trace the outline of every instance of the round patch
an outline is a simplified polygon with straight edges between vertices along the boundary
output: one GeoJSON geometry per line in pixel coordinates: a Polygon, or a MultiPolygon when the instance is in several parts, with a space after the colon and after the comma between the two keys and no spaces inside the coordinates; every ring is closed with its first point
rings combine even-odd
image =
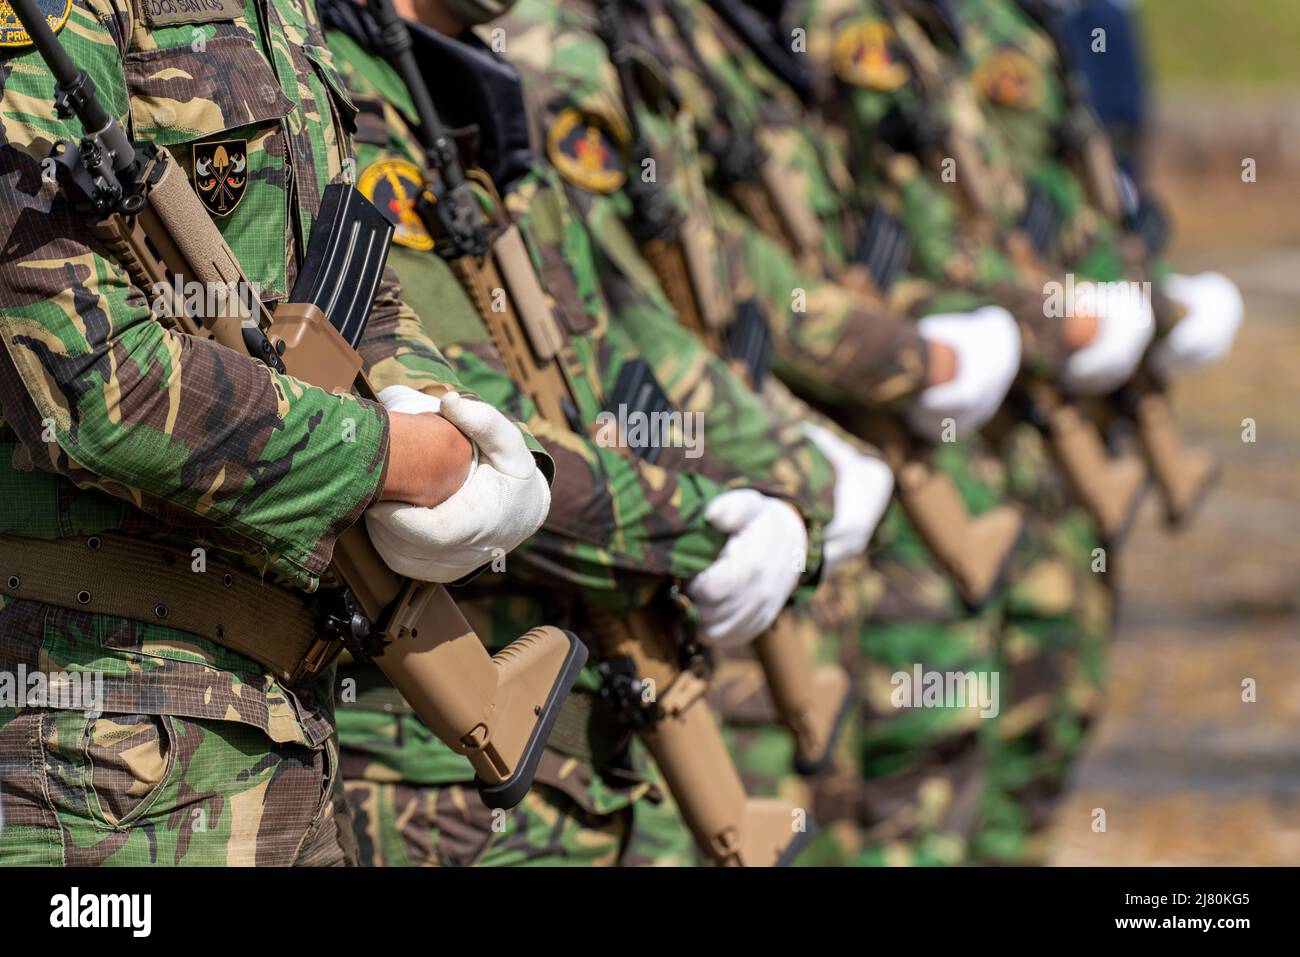
{"type": "Polygon", "coordinates": [[[574,184],[590,191],[605,194],[616,192],[626,182],[628,157],[626,144],[600,116],[574,108],[565,108],[553,121],[547,135],[547,151],[552,162],[560,173],[574,184]]]}
{"type": "MultiPolygon", "coordinates": [[[[0,0],[0,48],[11,48],[24,47],[31,44],[31,39],[7,0],[0,0]]],[[[44,15],[51,30],[56,34],[64,27],[69,17],[73,0],[36,0],[37,9],[44,15]]]]}
{"type": "Polygon", "coordinates": [[[1037,65],[1028,57],[1015,49],[1003,49],[989,56],[979,63],[974,72],[975,86],[988,101],[997,105],[1019,109],[1035,108],[1041,103],[1043,94],[1042,79],[1037,65]]]}
{"type": "Polygon", "coordinates": [[[910,76],[910,70],[900,52],[897,38],[892,26],[884,20],[873,19],[852,23],[840,31],[834,40],[833,63],[835,73],[842,82],[882,92],[892,92],[905,84],[910,76]]]}
{"type": "Polygon", "coordinates": [[[371,164],[360,174],[358,186],[361,192],[395,224],[394,242],[421,251],[434,249],[434,242],[415,209],[416,203],[424,189],[424,176],[418,165],[403,159],[384,159],[371,164]]]}

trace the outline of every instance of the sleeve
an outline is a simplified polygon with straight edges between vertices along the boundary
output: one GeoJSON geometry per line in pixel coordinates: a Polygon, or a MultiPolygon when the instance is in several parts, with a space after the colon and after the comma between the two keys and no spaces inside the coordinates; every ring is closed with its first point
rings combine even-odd
{"type": "Polygon", "coordinates": [[[511,555],[510,571],[524,579],[588,592],[612,592],[661,585],[664,579],[688,580],[712,563],[727,538],[706,522],[703,514],[710,501],[730,486],[726,483],[694,471],[659,468],[612,448],[603,447],[589,437],[541,420],[530,402],[504,372],[502,361],[490,343],[482,341],[448,348],[464,379],[489,401],[525,422],[557,465],[551,508],[542,530],[511,555]]]}
{"type": "Polygon", "coordinates": [[[272,571],[303,588],[313,588],[328,563],[336,536],[358,518],[382,485],[388,452],[387,414],[376,404],[315,389],[210,341],[173,333],[154,320],[146,298],[42,173],[41,163],[51,139],[74,132],[57,121],[40,119],[30,103],[44,103],[50,78],[31,52],[8,60],[0,112],[5,134],[0,170],[0,324],[6,361],[0,372],[0,398],[6,420],[38,466],[157,514],[178,508],[230,532],[259,552],[272,571]]]}
{"type": "Polygon", "coordinates": [[[421,308],[419,314],[405,306],[384,313],[372,353],[380,374],[373,382],[378,388],[398,381],[419,388],[415,380],[401,378],[409,368],[428,375],[426,383],[444,383],[467,389],[527,426],[537,446],[555,466],[551,508],[543,530],[510,555],[511,572],[531,580],[572,589],[609,592],[660,584],[665,578],[687,580],[712,563],[726,538],[703,519],[708,503],[728,487],[724,477],[655,467],[571,431],[545,423],[508,374],[482,323],[474,315],[475,335],[467,336],[465,327],[472,309],[454,275],[439,258],[426,254],[397,259],[403,275],[418,268],[420,283],[429,295],[420,302],[439,303],[439,308],[421,308]],[[448,345],[445,357],[434,348],[424,330],[441,339],[445,321],[454,322],[463,341],[448,345]],[[402,334],[383,332],[394,324],[402,334]]]}
{"type": "Polygon", "coordinates": [[[771,325],[777,370],[798,389],[828,402],[884,406],[896,404],[924,388],[927,372],[925,347],[913,324],[881,307],[869,303],[850,287],[802,270],[779,244],[750,226],[734,208],[715,195],[714,215],[728,260],[737,279],[739,293],[749,288],[765,307],[771,325]]]}

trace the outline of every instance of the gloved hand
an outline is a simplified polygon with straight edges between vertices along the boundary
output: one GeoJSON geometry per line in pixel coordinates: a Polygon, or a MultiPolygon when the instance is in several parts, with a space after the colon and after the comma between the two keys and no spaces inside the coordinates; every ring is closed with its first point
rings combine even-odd
{"type": "Polygon", "coordinates": [[[1095,301],[1099,327],[1091,342],[1070,354],[1059,379],[1063,390],[1075,395],[1103,395],[1116,389],[1132,376],[1154,335],[1154,319],[1148,297],[1105,292],[1095,283],[1079,283],[1076,287],[1076,299],[1090,295],[1095,301]],[[1090,286],[1098,291],[1091,294],[1084,288],[1090,286]]]}
{"type": "Polygon", "coordinates": [[[1165,338],[1153,348],[1151,360],[1153,369],[1163,378],[1202,367],[1220,359],[1229,351],[1244,315],[1244,304],[1236,285],[1224,275],[1210,272],[1193,276],[1171,275],[1164,284],[1164,292],[1187,310],[1165,338]]]}
{"type": "Polygon", "coordinates": [[[486,403],[449,393],[440,400],[404,386],[391,386],[381,391],[379,399],[390,411],[407,413],[438,412],[471,440],[476,450],[468,477],[460,489],[436,507],[426,508],[398,502],[382,502],[371,506],[366,513],[367,531],[378,552],[392,570],[408,577],[431,582],[453,582],[492,560],[496,551],[513,549],[539,529],[549,511],[550,489],[518,429],[500,412],[486,403]]]}
{"type": "Polygon", "coordinates": [[[945,314],[925,316],[918,323],[918,331],[924,340],[945,343],[957,353],[957,370],[953,380],[925,388],[907,407],[905,415],[908,425],[918,437],[933,442],[940,438],[945,419],[952,418],[960,431],[978,430],[996,414],[1019,369],[1021,353],[1019,330],[1012,315],[1001,307],[987,306],[967,314],[945,314]]]}
{"type": "Polygon", "coordinates": [[[807,551],[807,532],[801,517],[789,504],[750,489],[727,491],[711,502],[705,513],[707,521],[730,536],[715,561],[688,584],[686,590],[699,612],[699,631],[702,641],[718,647],[736,647],[753,639],[773,623],[800,579],[807,551]]]}
{"type": "Polygon", "coordinates": [[[893,487],[892,469],[883,461],[863,454],[831,431],[813,423],[803,423],[802,429],[831,463],[835,473],[833,496],[834,513],[832,520],[824,529],[823,558],[826,573],[830,573],[845,561],[863,552],[889,503],[893,487]]]}

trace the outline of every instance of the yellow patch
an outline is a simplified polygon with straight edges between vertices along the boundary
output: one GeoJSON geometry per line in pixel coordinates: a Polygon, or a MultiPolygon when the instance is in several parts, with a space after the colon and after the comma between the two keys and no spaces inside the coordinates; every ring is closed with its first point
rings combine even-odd
{"type": "Polygon", "coordinates": [[[371,164],[360,174],[358,186],[361,192],[395,224],[394,242],[419,251],[428,251],[434,248],[435,243],[416,211],[416,204],[424,188],[424,172],[415,164],[403,159],[384,159],[371,164]]]}
{"type": "Polygon", "coordinates": [[[884,20],[873,19],[854,22],[839,32],[834,41],[833,64],[836,75],[846,84],[864,87],[881,92],[892,92],[905,84],[910,76],[909,67],[901,55],[896,34],[891,25],[884,20]]]}
{"type": "Polygon", "coordinates": [[[1042,79],[1038,66],[1028,57],[1015,49],[1003,49],[989,56],[979,63],[974,72],[975,85],[987,101],[997,105],[1019,109],[1033,109],[1041,104],[1043,95],[1042,79]]]}
{"type": "MultiPolygon", "coordinates": [[[[19,48],[31,45],[30,37],[7,0],[0,0],[0,48],[19,48]]],[[[52,32],[57,33],[67,24],[73,0],[36,0],[37,9],[44,15],[52,32]]]]}
{"type": "Polygon", "coordinates": [[[575,108],[566,108],[556,117],[547,134],[547,149],[549,157],[561,175],[579,187],[602,194],[612,193],[621,188],[627,179],[628,152],[626,143],[602,117],[575,108]]]}

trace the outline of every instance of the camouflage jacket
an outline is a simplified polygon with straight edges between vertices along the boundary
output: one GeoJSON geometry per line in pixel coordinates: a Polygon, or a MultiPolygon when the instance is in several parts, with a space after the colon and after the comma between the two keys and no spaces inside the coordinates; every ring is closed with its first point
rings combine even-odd
{"type": "MultiPolygon", "coordinates": [[[[221,548],[285,583],[312,591],[328,565],[337,535],[358,518],[383,485],[388,447],[387,413],[375,403],[314,388],[209,341],[170,332],[152,318],[147,291],[136,288],[41,169],[52,140],[81,137],[77,123],[54,118],[52,77],[30,45],[1,49],[0,150],[0,331],[1,336],[0,532],[42,538],[73,537],[114,529],[221,548]]],[[[355,114],[327,50],[313,6],[292,0],[225,0],[179,12],[170,4],[124,0],[74,0],[59,37],[75,62],[89,73],[104,104],[134,138],[167,146],[203,197],[201,174],[219,165],[232,189],[205,202],[248,277],[268,303],[283,299],[294,281],[325,185],[352,176],[350,136],[355,114]]],[[[107,673],[105,710],[226,718],[254,724],[278,740],[322,741],[330,732],[327,705],[311,688],[288,692],[251,662],[199,637],[162,627],[24,602],[7,602],[0,612],[0,661],[52,669],[92,668],[107,673]]],[[[382,285],[361,350],[373,385],[457,383],[457,378],[402,301],[391,272],[382,285]]]]}
{"type": "Polygon", "coordinates": [[[749,301],[758,305],[772,329],[778,373],[830,400],[877,403],[894,401],[920,387],[925,377],[924,356],[911,331],[864,308],[853,296],[815,272],[801,269],[778,243],[757,234],[738,211],[706,181],[704,153],[696,137],[696,119],[673,74],[673,62],[653,30],[651,7],[624,2],[618,16],[635,61],[636,124],[644,143],[633,144],[627,107],[606,46],[598,32],[596,6],[587,0],[561,5],[522,0],[498,26],[508,38],[506,54],[529,78],[529,92],[537,106],[538,133],[596,238],[616,284],[636,287],[642,296],[659,294],[633,237],[641,225],[627,186],[629,175],[652,181],[701,242],[695,257],[713,266],[699,271],[712,278],[726,315],[735,316],[749,301]],[[631,156],[634,144],[646,148],[646,156],[631,156]]]}
{"type": "Polygon", "coordinates": [[[975,88],[991,134],[999,139],[1004,157],[1026,183],[1051,204],[1059,223],[1052,240],[1052,257],[1067,267],[1096,280],[1114,281],[1146,268],[1144,251],[1136,237],[1125,234],[1121,221],[1109,218],[1098,199],[1093,174],[1114,181],[1117,167],[1099,123],[1085,102],[1077,102],[1067,93],[1064,63],[1052,36],[1014,0],[960,0],[953,7],[960,21],[975,88]],[[1089,139],[1096,137],[1099,153],[1095,170],[1084,162],[1089,139]]]}

